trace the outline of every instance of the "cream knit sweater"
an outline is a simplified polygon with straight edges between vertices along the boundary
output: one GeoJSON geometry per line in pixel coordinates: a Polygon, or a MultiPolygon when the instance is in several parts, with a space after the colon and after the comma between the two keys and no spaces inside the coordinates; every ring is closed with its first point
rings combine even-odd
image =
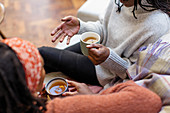
{"type": "Polygon", "coordinates": [[[110,2],[105,14],[104,19],[100,19],[100,21],[92,22],[84,22],[80,20],[80,27],[79,34],[80,34],[87,31],[92,31],[96,32],[100,35],[102,39],[101,43],[110,49],[110,54],[108,58],[101,64],[96,66],[96,70],[98,81],[99,79],[100,84],[104,86],[114,80],[115,77],[118,76],[123,79],[126,77],[126,69],[132,64],[130,63],[134,63],[137,58],[137,50],[142,46],[154,42],[160,37],[167,32],[170,28],[170,19],[168,15],[159,10],[157,10],[150,12],[143,10],[139,5],[137,10],[135,13],[137,19],[135,19],[132,12],[133,8],[134,7],[127,7],[123,6],[121,9],[121,13],[117,12],[117,5],[116,5],[114,0],[110,0],[110,2]]]}

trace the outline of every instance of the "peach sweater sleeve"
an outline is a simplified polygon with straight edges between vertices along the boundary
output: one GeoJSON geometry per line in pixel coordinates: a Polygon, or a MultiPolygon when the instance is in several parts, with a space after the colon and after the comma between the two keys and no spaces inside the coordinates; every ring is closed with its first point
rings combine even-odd
{"type": "Polygon", "coordinates": [[[122,83],[107,89],[98,95],[79,95],[68,97],[62,98],[56,98],[51,101],[47,104],[47,109],[46,113],[158,113],[161,108],[162,102],[161,104],[161,99],[154,93],[143,87],[139,86],[132,81],[122,83]]]}

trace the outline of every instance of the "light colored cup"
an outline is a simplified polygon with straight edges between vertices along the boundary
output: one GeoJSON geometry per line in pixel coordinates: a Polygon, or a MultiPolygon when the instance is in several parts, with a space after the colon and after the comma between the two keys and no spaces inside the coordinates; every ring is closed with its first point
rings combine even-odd
{"type": "Polygon", "coordinates": [[[89,49],[85,47],[88,45],[91,45],[93,43],[89,43],[82,41],[88,37],[94,37],[99,41],[95,42],[95,44],[98,43],[96,44],[100,43],[100,38],[99,34],[98,34],[94,32],[86,32],[82,34],[80,40],[80,44],[82,53],[86,56],[88,56],[89,55],[88,50],[89,49]]]}

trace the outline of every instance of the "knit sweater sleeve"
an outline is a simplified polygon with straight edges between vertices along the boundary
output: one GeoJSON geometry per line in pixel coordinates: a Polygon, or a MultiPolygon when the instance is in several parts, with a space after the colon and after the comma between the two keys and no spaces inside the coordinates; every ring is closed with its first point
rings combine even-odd
{"type": "Polygon", "coordinates": [[[95,22],[90,21],[86,22],[83,21],[79,19],[80,24],[80,28],[78,34],[81,34],[85,32],[90,32],[88,31],[93,32],[95,32],[99,34],[101,38],[101,40],[103,40],[104,34],[105,34],[103,28],[104,30],[103,26],[104,27],[101,20],[99,20],[95,22]]]}
{"type": "Polygon", "coordinates": [[[108,58],[102,63],[100,65],[107,69],[112,73],[115,73],[120,76],[123,80],[126,76],[126,71],[128,67],[130,64],[130,63],[122,58],[118,55],[112,50],[109,48],[110,52],[110,54],[108,58]]]}
{"type": "Polygon", "coordinates": [[[115,86],[107,89],[103,91],[100,95],[79,95],[70,97],[60,98],[56,98],[51,101],[47,104],[47,109],[46,113],[157,113],[161,108],[161,99],[156,94],[152,92],[147,89],[140,86],[131,81],[130,82],[122,83],[115,86]]]}

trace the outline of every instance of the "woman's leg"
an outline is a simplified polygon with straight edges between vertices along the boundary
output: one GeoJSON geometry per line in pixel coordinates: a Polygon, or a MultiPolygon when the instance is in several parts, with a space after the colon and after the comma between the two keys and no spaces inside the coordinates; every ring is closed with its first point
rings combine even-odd
{"type": "Polygon", "coordinates": [[[65,49],[66,50],[70,51],[81,54],[83,55],[81,51],[80,44],[81,43],[77,43],[65,49]]]}
{"type": "Polygon", "coordinates": [[[68,76],[80,82],[83,82],[94,85],[99,85],[99,83],[96,76],[95,66],[94,65],[88,58],[88,57],[81,54],[80,48],[78,44],[75,45],[64,50],[57,49],[55,48],[47,47],[43,47],[39,48],[39,50],[44,60],[45,64],[45,70],[48,72],[53,72],[60,71],[67,75],[68,76]]]}

